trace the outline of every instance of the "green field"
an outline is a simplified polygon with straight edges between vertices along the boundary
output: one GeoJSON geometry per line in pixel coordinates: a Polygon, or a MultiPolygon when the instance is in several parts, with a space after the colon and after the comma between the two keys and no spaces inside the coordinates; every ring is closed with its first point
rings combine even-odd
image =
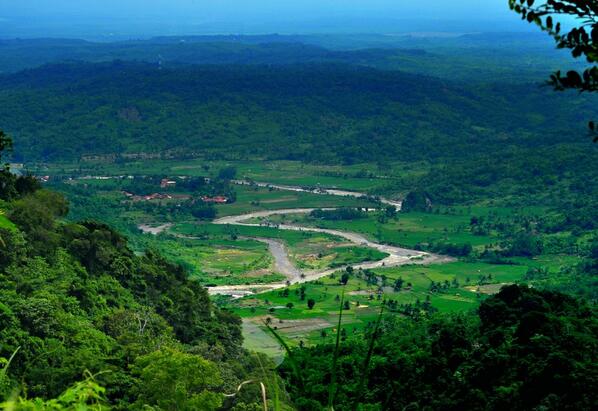
{"type": "Polygon", "coordinates": [[[366,218],[347,221],[326,221],[299,214],[283,216],[271,216],[266,219],[274,223],[283,222],[290,222],[307,226],[332,229],[337,229],[365,234],[370,239],[385,243],[407,247],[413,247],[418,244],[439,241],[461,244],[469,243],[475,246],[484,246],[497,240],[490,235],[479,236],[473,234],[469,228],[469,224],[472,214],[441,214],[415,213],[401,214],[395,219],[391,219],[385,222],[379,222],[377,214],[371,214],[366,218]]]}
{"type": "Polygon", "coordinates": [[[257,241],[244,239],[228,240],[220,238],[200,239],[173,239],[167,238],[156,242],[159,250],[165,257],[184,266],[193,278],[197,278],[202,284],[219,285],[254,283],[265,283],[283,281],[286,277],[273,271],[273,260],[267,245],[257,241]]]}
{"type": "Polygon", "coordinates": [[[237,199],[235,203],[217,206],[219,216],[238,215],[258,211],[283,209],[294,208],[321,208],[347,206],[348,207],[374,207],[373,203],[367,200],[353,197],[344,197],[298,192],[285,191],[281,190],[244,186],[234,186],[237,193],[237,199]]]}
{"type": "Polygon", "coordinates": [[[313,187],[318,186],[364,192],[369,192],[384,187],[398,175],[414,175],[421,174],[427,167],[422,164],[396,164],[383,170],[373,164],[359,164],[351,166],[330,166],[305,164],[297,161],[269,161],[265,162],[251,161],[224,162],[201,159],[173,160],[147,159],[149,160],[128,161],[116,163],[112,161],[87,161],[75,163],[31,164],[27,167],[37,173],[79,175],[100,175],[107,176],[130,175],[201,176],[214,177],[221,168],[233,165],[237,170],[237,177],[243,179],[250,179],[255,181],[276,184],[313,187]]]}
{"type": "MultiPolygon", "coordinates": [[[[394,268],[384,268],[373,270],[378,280],[376,284],[368,283],[358,270],[351,276],[345,290],[345,300],[349,301],[350,309],[343,311],[343,323],[348,332],[357,332],[375,319],[384,300],[393,300],[399,304],[411,304],[422,303],[429,299],[431,306],[442,312],[457,312],[475,309],[484,298],[499,291],[503,285],[523,281],[528,268],[540,265],[548,267],[555,276],[563,263],[574,263],[573,259],[561,256],[545,256],[542,260],[521,259],[517,265],[501,265],[481,263],[459,262],[426,266],[412,265],[394,268]],[[432,282],[443,284],[449,284],[448,288],[438,291],[433,291],[429,288],[432,282]],[[398,278],[402,278],[404,282],[401,292],[394,290],[393,285],[398,278]]],[[[301,339],[308,344],[314,344],[333,336],[338,318],[339,298],[343,288],[339,283],[339,274],[314,282],[288,287],[288,296],[284,296],[284,291],[279,290],[231,301],[226,304],[241,316],[258,323],[270,317],[273,325],[291,344],[298,344],[301,339]],[[316,300],[315,306],[311,310],[306,306],[309,299],[316,300]],[[305,298],[301,298],[300,288],[305,287],[305,298]],[[293,308],[287,308],[287,303],[293,303],[293,308]]]]}
{"type": "Polygon", "coordinates": [[[314,237],[290,247],[291,257],[299,268],[307,270],[322,270],[361,263],[367,261],[375,261],[383,259],[388,255],[371,248],[353,246],[349,244],[337,243],[331,243],[327,241],[325,237],[314,237]]]}
{"type": "MultiPolygon", "coordinates": [[[[512,206],[508,200],[486,200],[459,206],[434,206],[432,212],[409,212],[386,218],[381,211],[371,210],[378,205],[365,199],[289,191],[250,186],[234,185],[235,203],[216,206],[219,217],[244,214],[257,211],[299,208],[358,207],[369,208],[370,212],[363,218],[335,221],[314,218],[306,214],[275,215],[250,221],[254,223],[283,223],[340,230],[359,233],[374,241],[410,248],[428,249],[435,244],[472,245],[473,255],[451,263],[426,266],[416,265],[374,270],[376,284],[359,272],[350,279],[345,295],[351,309],[343,311],[345,332],[358,332],[376,318],[383,300],[392,301],[396,315],[405,315],[403,311],[407,305],[421,309],[426,304],[441,312],[457,312],[475,309],[483,299],[499,290],[502,285],[524,281],[534,284],[557,286],[560,282],[570,280],[568,270],[580,261],[579,256],[560,254],[542,254],[533,258],[521,257],[508,258],[499,265],[475,261],[484,250],[500,249],[510,227],[519,227],[522,221],[548,215],[552,212],[547,206],[512,206]],[[529,268],[548,268],[549,277],[527,277],[529,268]],[[491,228],[476,232],[473,219],[484,219],[491,228]],[[393,288],[399,277],[404,281],[400,292],[393,288]]],[[[345,239],[328,234],[285,230],[264,226],[220,225],[198,220],[188,215],[171,213],[173,201],[124,204],[118,180],[77,180],[74,185],[89,191],[92,202],[78,202],[91,209],[90,204],[101,204],[107,214],[126,227],[134,227],[141,223],[159,225],[173,222],[168,232],[158,236],[140,235],[131,230],[139,247],[155,247],[170,260],[182,264],[193,277],[205,285],[245,285],[281,282],[286,278],[274,270],[273,260],[267,245],[251,238],[272,238],[284,243],[294,264],[304,272],[319,271],[383,259],[386,255],[375,250],[348,243],[345,239]]],[[[338,166],[309,165],[291,161],[249,162],[225,162],[197,159],[130,161],[118,164],[106,162],[85,162],[75,165],[50,166],[47,172],[99,175],[215,176],[222,167],[235,166],[238,178],[275,184],[309,187],[317,186],[383,194],[392,197],[404,195],[407,190],[400,190],[402,178],[420,174],[428,168],[423,164],[393,164],[383,168],[369,164],[338,166]]],[[[247,346],[253,348],[266,347],[264,351],[273,356],[280,356],[278,346],[264,330],[263,323],[268,317],[288,342],[313,344],[333,337],[338,315],[340,288],[337,275],[305,284],[305,299],[301,298],[299,285],[290,286],[288,297],[276,291],[236,300],[218,299],[218,303],[230,308],[245,318],[247,346]],[[307,308],[307,299],[314,299],[316,303],[312,310],[307,308]]],[[[543,235],[557,242],[571,234],[561,233],[543,235]]],[[[578,244],[582,244],[586,237],[577,237],[578,244]]],[[[176,190],[176,194],[192,194],[176,190]]]]}
{"type": "Polygon", "coordinates": [[[414,248],[418,245],[438,242],[460,244],[469,244],[478,249],[493,245],[499,241],[497,233],[491,232],[481,235],[473,232],[470,224],[472,217],[482,217],[490,215],[504,218],[535,213],[540,213],[544,210],[538,207],[518,208],[487,206],[479,206],[439,208],[433,213],[414,212],[406,213],[400,213],[397,217],[380,221],[378,213],[370,213],[367,218],[345,221],[328,221],[314,218],[305,214],[286,215],[282,216],[275,215],[260,220],[275,223],[291,223],[322,228],[342,230],[361,233],[373,240],[389,244],[410,248],[414,248]]]}
{"type": "MultiPolygon", "coordinates": [[[[207,224],[189,224],[178,224],[172,227],[171,231],[180,235],[200,237],[206,246],[213,246],[215,238],[236,238],[241,237],[270,238],[282,241],[287,247],[291,258],[300,269],[311,270],[322,270],[369,261],[384,259],[387,255],[376,250],[368,248],[353,246],[340,237],[321,233],[305,232],[286,230],[280,230],[270,227],[234,226],[207,224]]],[[[245,280],[239,283],[244,284],[245,280]]]]}
{"type": "Polygon", "coordinates": [[[9,230],[13,230],[15,229],[15,225],[5,216],[3,211],[1,209],[0,212],[0,228],[9,230]]]}
{"type": "Polygon", "coordinates": [[[263,163],[241,163],[238,167],[239,176],[260,182],[303,187],[312,187],[319,186],[329,188],[336,188],[367,193],[385,186],[388,181],[388,176],[374,164],[361,164],[350,166],[334,166],[312,165],[291,161],[275,161],[263,163]]]}

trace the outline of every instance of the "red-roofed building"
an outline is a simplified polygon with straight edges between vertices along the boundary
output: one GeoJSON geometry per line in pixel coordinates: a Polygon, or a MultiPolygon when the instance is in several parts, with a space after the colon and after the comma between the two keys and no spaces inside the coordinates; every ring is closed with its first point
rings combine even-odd
{"type": "Polygon", "coordinates": [[[175,187],[176,185],[176,181],[174,180],[166,179],[166,178],[161,180],[161,185],[160,183],[161,188],[175,187]]]}
{"type": "Polygon", "coordinates": [[[202,201],[206,203],[225,204],[228,202],[228,198],[223,196],[219,196],[213,197],[204,196],[203,198],[202,196],[202,201]]]}

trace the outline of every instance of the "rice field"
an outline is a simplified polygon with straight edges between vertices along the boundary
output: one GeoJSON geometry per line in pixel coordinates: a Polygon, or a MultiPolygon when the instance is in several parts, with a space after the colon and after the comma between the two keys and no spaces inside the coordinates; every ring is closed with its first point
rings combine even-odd
{"type": "MultiPolygon", "coordinates": [[[[350,333],[356,333],[376,320],[382,301],[395,301],[397,305],[423,303],[428,300],[437,312],[460,312],[476,309],[483,299],[499,291],[502,286],[523,281],[527,270],[539,261],[522,259],[516,265],[502,265],[459,261],[451,263],[425,266],[413,265],[391,268],[380,268],[373,271],[377,279],[374,283],[358,271],[351,275],[345,290],[345,298],[349,308],[343,313],[343,328],[350,333]],[[397,290],[394,286],[399,278],[403,280],[401,289],[397,290]],[[434,291],[431,287],[433,283],[441,285],[442,290],[434,291]]],[[[306,344],[315,344],[323,340],[332,338],[335,334],[342,287],[339,282],[339,274],[306,284],[289,286],[287,290],[277,290],[228,302],[227,306],[244,318],[270,318],[271,326],[292,345],[297,345],[301,341],[306,344]],[[310,299],[314,300],[313,308],[309,308],[308,303],[310,299]]],[[[546,256],[543,262],[556,270],[561,256],[546,256]]]]}

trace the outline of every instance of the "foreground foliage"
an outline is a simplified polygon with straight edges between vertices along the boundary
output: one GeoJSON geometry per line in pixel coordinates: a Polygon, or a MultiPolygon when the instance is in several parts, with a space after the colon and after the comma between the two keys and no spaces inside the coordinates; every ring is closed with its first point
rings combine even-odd
{"type": "MultiPolygon", "coordinates": [[[[23,410],[85,409],[98,410],[109,404],[115,409],[145,409],[149,406],[156,410],[193,409],[211,410],[262,403],[258,392],[248,389],[234,402],[226,402],[223,393],[233,391],[240,382],[255,374],[260,380],[268,376],[268,361],[248,355],[242,348],[241,322],[239,318],[213,306],[205,289],[191,280],[180,266],[170,264],[155,252],[149,251],[138,257],[128,246],[126,239],[106,225],[89,221],[74,223],[61,222],[68,209],[66,201],[58,194],[41,189],[4,203],[8,216],[17,227],[0,229],[3,242],[0,251],[0,354],[3,367],[0,382],[0,398],[5,400],[4,408],[23,410]],[[90,372],[94,377],[78,384],[90,372]]],[[[9,184],[2,189],[13,191],[9,184]]]]}
{"type": "MultiPolygon", "coordinates": [[[[570,70],[564,75],[559,71],[551,75],[550,82],[556,90],[562,90],[572,89],[581,92],[598,92],[598,86],[598,27],[598,3],[594,0],[550,0],[546,1],[524,0],[509,0],[510,8],[520,14],[523,19],[536,24],[544,31],[548,32],[555,40],[559,48],[569,49],[574,58],[584,57],[590,67],[582,71],[570,70]],[[575,26],[563,31],[560,19],[569,26],[572,19],[576,21],[575,26]]],[[[598,142],[598,128],[595,121],[590,121],[589,126],[594,142],[598,142]]]]}
{"type": "MultiPolygon", "coordinates": [[[[598,385],[597,349],[598,325],[594,309],[583,302],[559,293],[540,291],[515,285],[506,287],[497,295],[483,302],[476,315],[439,316],[427,321],[406,321],[395,316],[385,318],[375,342],[362,408],[370,410],[436,409],[441,410],[518,410],[541,409],[592,410],[598,385]]],[[[358,401],[364,361],[370,354],[367,340],[358,336],[341,343],[335,373],[331,365],[336,350],[333,344],[293,350],[293,357],[303,371],[304,388],[299,391],[293,365],[287,361],[283,364],[282,372],[286,377],[293,397],[300,410],[320,410],[326,407],[332,376],[337,375],[335,410],[354,410],[358,401]]]]}

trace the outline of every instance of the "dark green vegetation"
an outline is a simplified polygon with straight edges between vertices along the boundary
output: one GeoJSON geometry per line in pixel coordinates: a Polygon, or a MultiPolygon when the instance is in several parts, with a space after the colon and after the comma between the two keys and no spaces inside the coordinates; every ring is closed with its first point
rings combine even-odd
{"type": "MultiPolygon", "coordinates": [[[[0,384],[4,396],[21,387],[21,396],[51,398],[86,391],[89,403],[112,403],[116,409],[213,409],[244,380],[265,381],[274,410],[285,398],[267,359],[248,354],[242,347],[240,316],[257,338],[249,342],[252,349],[277,339],[292,347],[296,368],[289,357],[281,369],[296,408],[320,410],[332,401],[338,410],[365,409],[492,409],[592,409],[596,388],[596,318],[593,306],[598,296],[598,202],[597,148],[586,141],[584,122],[597,106],[592,96],[557,95],[529,79],[538,70],[552,71],[554,64],[520,59],[526,53],[484,50],[494,37],[466,36],[458,41],[483,44],[446,61],[448,39],[434,51],[366,50],[325,54],[321,49],[228,42],[230,55],[213,53],[223,46],[191,39],[188,45],[167,39],[150,43],[105,45],[71,44],[62,50],[48,47],[48,57],[32,52],[30,61],[16,61],[12,69],[71,58],[89,60],[48,65],[0,77],[0,121],[18,141],[13,158],[51,181],[46,186],[67,196],[40,189],[35,179],[4,173],[0,258],[0,358],[7,359],[20,347],[0,384]],[[385,255],[327,234],[278,230],[276,224],[284,222],[352,231],[379,242],[454,256],[453,262],[366,270],[350,269],[313,281],[235,300],[219,297],[214,307],[201,285],[260,284],[281,281],[262,237],[283,242],[296,265],[304,269],[322,269],[380,259],[385,255]],[[333,187],[406,200],[401,213],[370,199],[293,192],[264,187],[231,185],[232,178],[306,187],[333,187]],[[212,218],[287,208],[318,208],[313,213],[269,218],[274,226],[250,227],[211,224],[212,218]],[[164,64],[112,61],[120,52],[142,61],[161,53],[171,53],[164,64]],[[141,234],[140,228],[165,230],[157,236],[141,234]],[[227,205],[202,201],[226,195],[227,205]],[[176,186],[159,187],[164,178],[176,180],[176,186]],[[253,52],[257,64],[240,66],[253,52]],[[156,193],[166,196],[149,200],[138,198],[156,193]],[[278,337],[265,334],[264,320],[278,337]],[[198,61],[227,65],[190,66],[198,61]]],[[[259,409],[257,386],[243,389],[236,411],[259,409]]],[[[0,48],[19,54],[19,42],[3,42],[0,48]]]]}
{"type": "Polygon", "coordinates": [[[550,40],[539,34],[491,33],[480,33],[453,37],[431,38],[407,35],[403,36],[367,35],[318,35],[286,36],[274,35],[252,36],[196,36],[155,38],[145,41],[131,41],[108,43],[96,43],[79,40],[59,39],[36,39],[0,40],[0,73],[8,73],[36,67],[44,64],[71,61],[103,62],[116,60],[131,61],[142,61],[170,67],[192,64],[249,64],[284,65],[300,63],[339,63],[373,67],[388,70],[398,70],[460,80],[481,79],[490,80],[498,77],[512,81],[535,81],[547,72],[571,61],[565,53],[555,54],[550,40]]]}
{"type": "MultiPolygon", "coordinates": [[[[71,222],[92,219],[104,221],[127,236],[133,251],[141,252],[149,248],[157,250],[171,261],[183,265],[193,278],[204,285],[214,285],[256,283],[269,283],[283,281],[284,277],[274,269],[272,259],[266,245],[243,237],[279,237],[290,246],[298,264],[306,267],[323,268],[377,259],[381,255],[372,250],[348,247],[330,236],[280,234],[276,229],[240,229],[208,224],[215,216],[242,214],[247,212],[289,207],[327,207],[339,205],[374,206],[374,202],[366,199],[344,198],[306,193],[292,193],[247,186],[234,186],[218,176],[228,169],[223,167],[210,170],[209,183],[205,183],[205,177],[181,176],[168,179],[177,183],[174,187],[161,187],[160,183],[168,174],[117,175],[105,180],[102,175],[96,179],[86,178],[86,172],[62,172],[53,174],[48,186],[62,193],[69,198],[71,209],[67,217],[71,222]],[[213,205],[202,201],[204,197],[226,196],[228,203],[213,205]],[[158,237],[142,233],[141,229],[162,234],[158,237]],[[160,198],[146,200],[145,196],[158,193],[160,198]],[[320,258],[311,258],[314,253],[320,258]]],[[[204,168],[200,167],[201,172],[208,173],[204,168]]]]}
{"type": "MultiPolygon", "coordinates": [[[[598,326],[593,308],[562,294],[535,290],[520,286],[509,286],[482,304],[476,314],[435,317],[429,321],[415,322],[390,316],[385,318],[376,337],[367,377],[363,379],[364,362],[368,355],[368,340],[360,336],[347,338],[340,346],[336,373],[331,368],[334,346],[328,345],[293,350],[293,355],[304,383],[300,385],[290,361],[284,362],[281,371],[288,380],[292,395],[301,410],[323,410],[328,401],[328,389],[331,381],[337,380],[332,389],[335,394],[335,410],[356,410],[358,402],[366,410],[464,410],[522,410],[539,409],[588,410],[593,408],[598,387],[597,350],[598,326]]],[[[374,320],[369,325],[368,334],[374,333],[374,320]]]]}
{"type": "MultiPolygon", "coordinates": [[[[267,369],[268,360],[251,355],[241,348],[242,342],[240,318],[213,306],[205,289],[190,279],[183,268],[170,263],[151,250],[138,257],[130,249],[125,238],[104,224],[92,222],[66,223],[60,221],[68,211],[67,201],[58,194],[46,190],[17,191],[22,179],[8,180],[3,177],[1,196],[13,198],[2,205],[13,225],[3,222],[0,232],[2,243],[0,252],[0,358],[5,359],[16,353],[0,377],[0,398],[9,399],[16,395],[53,399],[89,374],[93,379],[72,388],[57,401],[67,410],[72,403],[111,404],[116,409],[141,409],[148,405],[164,410],[185,409],[213,410],[234,407],[222,394],[234,392],[241,381],[253,378],[263,380],[272,392],[277,390],[275,377],[267,369]],[[107,387],[104,392],[95,382],[107,387]]],[[[260,405],[259,392],[250,387],[241,394],[236,403],[238,407],[260,405]]],[[[31,409],[23,398],[18,409],[31,409]]]]}
{"type": "MultiPolygon", "coordinates": [[[[550,76],[550,84],[558,91],[569,90],[573,89],[582,92],[598,92],[598,4],[593,0],[553,0],[541,3],[532,1],[518,3],[516,0],[509,0],[509,6],[516,12],[520,14],[523,19],[536,24],[544,31],[554,38],[557,44],[558,48],[569,49],[574,58],[583,57],[588,66],[578,70],[568,70],[565,74],[560,70],[550,76]],[[569,20],[562,21],[564,15],[576,19],[579,24],[563,29],[561,22],[569,26],[569,20]]],[[[598,127],[595,120],[591,120],[588,125],[594,142],[598,142],[598,127]]]]}
{"type": "Polygon", "coordinates": [[[523,19],[536,24],[554,38],[559,48],[570,49],[574,58],[584,57],[588,64],[595,64],[582,72],[571,70],[564,75],[559,71],[551,76],[551,83],[557,90],[573,89],[592,92],[598,91],[598,35],[598,4],[592,0],[553,0],[546,2],[537,2],[533,1],[521,2],[510,0],[509,2],[511,9],[520,14],[523,19]],[[573,27],[563,28],[560,21],[565,15],[577,19],[579,23],[573,27]]]}
{"type": "Polygon", "coordinates": [[[564,106],[565,97],[527,85],[471,84],[454,83],[425,76],[339,65],[249,66],[199,66],[165,69],[142,63],[113,62],[100,64],[76,63],[46,66],[0,78],[0,118],[17,143],[17,158],[25,161],[78,159],[84,155],[105,155],[109,159],[132,153],[140,157],[158,153],[176,158],[204,157],[235,159],[300,159],[307,162],[352,163],[375,160],[379,162],[456,158],[469,159],[483,155],[506,156],[513,145],[525,150],[579,140],[573,125],[577,116],[589,115],[592,100],[574,99],[564,106]]]}

